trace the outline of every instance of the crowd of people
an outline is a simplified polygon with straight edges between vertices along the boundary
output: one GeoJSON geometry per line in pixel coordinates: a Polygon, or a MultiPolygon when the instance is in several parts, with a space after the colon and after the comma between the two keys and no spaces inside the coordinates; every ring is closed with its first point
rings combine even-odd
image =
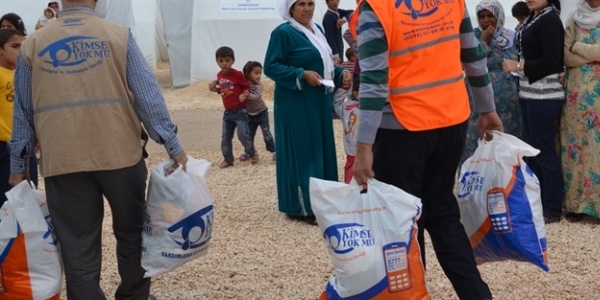
{"type": "MultiPolygon", "coordinates": [[[[519,22],[514,30],[505,27],[506,15],[499,0],[480,0],[475,9],[478,26],[473,28],[464,1],[448,2],[429,12],[417,11],[408,4],[362,0],[354,10],[338,9],[339,0],[324,0],[328,8],[320,26],[314,21],[315,0],[284,0],[278,12],[285,21],[272,31],[263,62],[248,61],[241,71],[234,68],[235,51],[226,45],[215,50],[215,60],[220,70],[207,89],[222,96],[223,107],[220,169],[235,165],[232,142],[235,132],[244,149],[238,160],[259,163],[254,138],[259,127],[266,147],[275,163],[278,210],[291,219],[318,225],[309,201],[309,177],[338,181],[333,119],[335,113],[343,122],[346,157],[344,181],[365,184],[370,177],[394,185],[422,199],[423,207],[418,236],[419,246],[424,251],[424,230],[429,233],[439,261],[460,299],[493,299],[489,288],[479,275],[453,191],[458,164],[472,154],[481,139],[493,139],[492,130],[502,130],[521,139],[540,150],[540,154],[525,160],[539,179],[545,223],[580,220],[585,216],[600,219],[600,105],[598,101],[600,86],[600,0],[581,0],[571,21],[562,25],[559,0],[518,1],[510,11],[519,22]],[[261,72],[274,81],[274,135],[271,131],[268,109],[262,98],[261,72]],[[430,30],[441,19],[445,30],[430,30]],[[344,51],[344,38],[350,47],[344,51]]],[[[171,120],[158,85],[129,30],[94,16],[96,0],[65,0],[62,9],[54,0],[45,7],[33,34],[28,35],[21,17],[11,12],[0,17],[0,196],[24,179],[37,183],[38,161],[34,154],[40,146],[39,170],[44,176],[48,205],[62,250],[69,299],[106,299],[99,286],[103,195],[111,205],[121,281],[115,295],[116,299],[150,299],[150,279],[144,279],[140,261],[147,172],[139,139],[145,132],[165,149],[170,157],[185,168],[187,157],[177,137],[177,127],[171,120]],[[65,45],[65,36],[91,37],[103,42],[112,55],[77,61],[60,61],[51,54],[37,54],[65,45]],[[67,18],[84,22],[60,26],[67,18]],[[101,88],[92,83],[106,82],[101,88]]]]}

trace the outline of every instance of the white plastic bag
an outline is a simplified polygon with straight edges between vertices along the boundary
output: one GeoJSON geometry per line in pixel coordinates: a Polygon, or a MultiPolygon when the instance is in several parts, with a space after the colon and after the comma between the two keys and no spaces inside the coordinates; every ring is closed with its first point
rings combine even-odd
{"type": "Polygon", "coordinates": [[[60,299],[60,295],[62,279],[62,263],[58,243],[55,237],[46,202],[45,196],[32,188],[27,182],[23,181],[6,193],[8,199],[0,209],[0,264],[2,271],[0,275],[0,299],[20,300],[41,299],[47,299],[56,300],[60,299]]]}
{"type": "Polygon", "coordinates": [[[547,262],[547,241],[541,201],[539,181],[522,159],[523,156],[536,156],[540,151],[513,136],[499,132],[494,132],[492,141],[480,143],[472,157],[468,158],[461,167],[457,192],[457,197],[461,213],[461,220],[469,237],[477,263],[507,260],[528,261],[547,271],[549,270],[547,262]]]}
{"type": "Polygon", "coordinates": [[[164,161],[153,167],[150,178],[147,201],[145,225],[143,233],[142,266],[146,271],[144,277],[152,277],[164,274],[194,259],[207,254],[213,226],[213,208],[209,189],[204,177],[211,164],[205,160],[198,160],[188,156],[185,173],[180,166],[176,170],[172,170],[173,160],[164,161]]]}
{"type": "Polygon", "coordinates": [[[342,183],[310,178],[309,187],[312,209],[316,217],[335,268],[335,274],[330,278],[320,299],[373,299],[430,299],[425,283],[424,271],[417,239],[417,222],[421,212],[421,200],[395,187],[372,179],[368,183],[368,192],[361,193],[363,188],[352,181],[350,185],[342,183]]]}

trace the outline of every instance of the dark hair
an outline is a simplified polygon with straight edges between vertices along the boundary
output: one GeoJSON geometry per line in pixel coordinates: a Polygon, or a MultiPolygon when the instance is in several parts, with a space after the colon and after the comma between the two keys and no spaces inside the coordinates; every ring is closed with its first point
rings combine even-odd
{"type": "Polygon", "coordinates": [[[559,12],[561,10],[560,1],[558,0],[548,0],[549,5],[553,5],[559,12]]]}
{"type": "Polygon", "coordinates": [[[352,48],[348,48],[347,50],[346,48],[345,55],[348,60],[350,60],[350,58],[355,56],[354,51],[353,52],[352,48]]]}
{"type": "Polygon", "coordinates": [[[23,36],[23,34],[17,30],[10,28],[3,28],[5,29],[0,29],[0,48],[4,48],[5,45],[8,41],[11,38],[16,35],[19,36],[23,36]]]}
{"type": "Polygon", "coordinates": [[[51,7],[55,4],[58,8],[59,5],[60,4],[56,1],[50,1],[47,6],[47,7],[51,7]]]}
{"type": "Polygon", "coordinates": [[[248,78],[250,74],[255,67],[259,67],[262,68],[262,66],[259,62],[255,61],[248,61],[244,66],[243,68],[243,72],[245,77],[248,78]]]}
{"type": "Polygon", "coordinates": [[[525,1],[519,1],[514,4],[511,9],[512,16],[516,18],[517,17],[526,17],[530,14],[530,10],[525,1]]]}
{"type": "Polygon", "coordinates": [[[224,46],[219,48],[218,48],[215,53],[216,59],[221,58],[225,58],[229,57],[233,59],[235,59],[233,49],[229,47],[224,46]]]}
{"type": "Polygon", "coordinates": [[[0,18],[0,24],[5,20],[10,22],[23,36],[27,35],[25,27],[23,21],[20,16],[14,13],[7,13],[0,18]]]}

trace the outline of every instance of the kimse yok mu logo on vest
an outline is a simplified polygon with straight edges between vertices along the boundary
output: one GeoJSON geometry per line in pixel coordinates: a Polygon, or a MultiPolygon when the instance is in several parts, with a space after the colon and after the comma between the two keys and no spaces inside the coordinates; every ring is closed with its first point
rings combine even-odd
{"type": "Polygon", "coordinates": [[[431,15],[437,12],[440,6],[455,3],[455,0],[395,0],[395,8],[399,8],[403,3],[410,12],[403,12],[403,14],[408,15],[414,20],[416,20],[421,17],[426,17],[431,15]]]}
{"type": "Polygon", "coordinates": [[[480,172],[473,171],[471,172],[465,172],[459,182],[459,190],[457,196],[461,198],[468,196],[472,192],[480,192],[482,191],[485,178],[481,174],[480,172]]]}
{"type": "Polygon", "coordinates": [[[64,39],[57,40],[40,51],[38,55],[46,64],[41,66],[42,71],[51,73],[70,74],[76,74],[88,71],[102,64],[103,60],[111,57],[111,52],[107,41],[91,36],[72,36],[64,39]]]}
{"type": "MultiPolygon", "coordinates": [[[[202,247],[208,243],[211,237],[213,222],[213,206],[211,205],[200,210],[181,220],[167,229],[171,233],[180,233],[174,235],[179,238],[171,238],[174,242],[181,246],[181,250],[190,250],[202,247]]],[[[163,253],[164,255],[169,253],[163,253]]]]}
{"type": "Polygon", "coordinates": [[[358,247],[368,247],[376,245],[372,230],[368,229],[363,225],[356,223],[344,223],[342,224],[336,224],[329,227],[324,231],[323,235],[332,251],[337,254],[345,254],[351,252],[358,247]]]}

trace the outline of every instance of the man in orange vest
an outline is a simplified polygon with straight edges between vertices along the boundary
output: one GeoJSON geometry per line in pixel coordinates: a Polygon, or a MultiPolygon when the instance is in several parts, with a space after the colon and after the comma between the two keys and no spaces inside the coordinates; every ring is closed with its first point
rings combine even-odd
{"type": "MultiPolygon", "coordinates": [[[[475,110],[480,114],[479,123],[480,137],[491,138],[490,130],[502,130],[502,124],[496,113],[491,85],[486,66],[486,54],[475,37],[464,0],[429,1],[416,3],[411,0],[384,1],[362,0],[355,12],[359,19],[350,25],[357,32],[360,62],[360,103],[357,153],[354,169],[354,176],[358,184],[366,184],[368,178],[374,177],[380,181],[391,184],[422,199],[423,213],[419,222],[419,246],[424,251],[424,229],[428,230],[440,264],[460,299],[476,300],[492,298],[491,292],[478,271],[468,238],[460,221],[459,209],[453,190],[458,162],[465,143],[467,124],[470,111],[463,70],[466,74],[475,100],[475,110]]],[[[423,263],[426,256],[422,253],[423,263]]]]}

